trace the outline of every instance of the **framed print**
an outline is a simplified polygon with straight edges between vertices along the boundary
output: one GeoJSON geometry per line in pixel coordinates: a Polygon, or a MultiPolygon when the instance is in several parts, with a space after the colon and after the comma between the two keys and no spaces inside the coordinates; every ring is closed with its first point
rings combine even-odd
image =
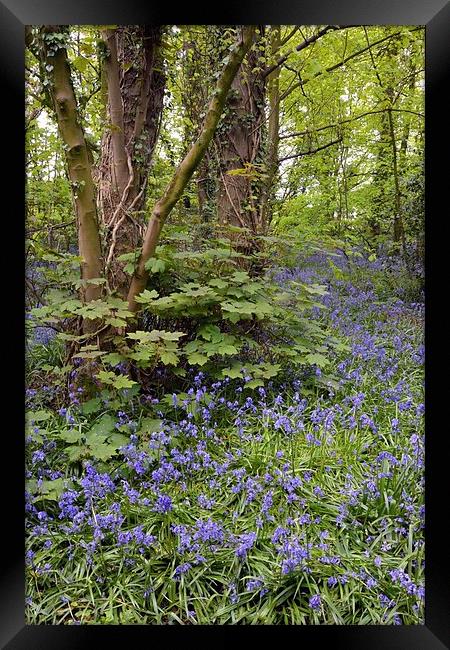
{"type": "Polygon", "coordinates": [[[172,643],[238,638],[270,626],[293,641],[326,643],[343,648],[443,649],[449,645],[449,597],[444,495],[448,489],[445,380],[438,373],[446,346],[445,291],[439,289],[445,252],[448,123],[444,76],[449,67],[449,7],[445,0],[358,2],[233,3],[208,9],[192,6],[170,12],[161,4],[84,3],[64,6],[55,1],[0,0],[4,120],[4,145],[5,250],[13,254],[4,267],[5,416],[14,410],[13,426],[5,426],[4,441],[10,476],[5,481],[4,552],[1,577],[1,641],[4,648],[76,648],[106,639],[127,642],[129,635],[172,643]]]}

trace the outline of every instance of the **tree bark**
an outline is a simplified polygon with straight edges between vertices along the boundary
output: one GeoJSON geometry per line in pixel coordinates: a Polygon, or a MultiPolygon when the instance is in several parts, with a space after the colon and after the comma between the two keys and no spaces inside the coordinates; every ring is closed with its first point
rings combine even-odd
{"type": "MultiPolygon", "coordinates": [[[[272,218],[273,202],[275,185],[277,177],[278,165],[279,130],[280,114],[280,96],[279,87],[280,67],[276,66],[267,78],[268,101],[269,109],[266,161],[266,172],[267,176],[263,183],[260,206],[262,230],[266,234],[272,218]]],[[[271,27],[270,40],[270,51],[272,58],[280,50],[280,43],[281,27],[277,25],[271,27]]]]}
{"type": "Polygon", "coordinates": [[[255,26],[244,26],[242,30],[242,34],[238,41],[226,58],[225,66],[219,78],[207,111],[201,132],[199,136],[177,169],[172,179],[161,198],[155,205],[148,225],[137,267],[134,273],[128,295],[129,309],[134,312],[138,312],[139,306],[135,298],[145,289],[148,278],[148,272],[145,267],[147,260],[154,255],[159,239],[160,233],[165,221],[184,190],[192,175],[202,159],[213,137],[224,107],[227,95],[245,55],[251,47],[254,38],[255,26]]]}
{"type": "Polygon", "coordinates": [[[158,26],[127,26],[103,31],[105,54],[104,72],[107,86],[109,125],[102,142],[102,156],[98,172],[99,178],[99,200],[106,233],[106,270],[110,288],[125,298],[129,287],[129,277],[123,270],[123,265],[115,259],[123,253],[130,252],[138,246],[142,238],[144,228],[142,214],[145,203],[146,182],[159,131],[162,113],[165,82],[161,46],[162,27],[158,26]]]}
{"type": "MultiPolygon", "coordinates": [[[[198,134],[194,129],[201,128],[201,113],[213,88],[211,75],[205,75],[205,69],[213,71],[221,58],[217,50],[218,37],[220,33],[220,26],[208,26],[199,32],[197,28],[187,32],[183,41],[182,78],[182,103],[186,118],[184,132],[185,152],[186,154],[198,134]]],[[[202,225],[198,232],[203,236],[210,234],[210,226],[216,211],[216,173],[211,147],[208,148],[198,167],[196,174],[196,182],[199,217],[202,225]]]]}
{"type": "MultiPolygon", "coordinates": [[[[77,218],[79,253],[82,259],[81,266],[81,278],[86,281],[102,277],[102,255],[96,207],[95,187],[93,182],[90,156],[79,117],[65,45],[59,40],[55,39],[54,35],[66,34],[66,29],[60,26],[44,26],[41,31],[42,54],[49,81],[48,86],[60,134],[64,144],[68,173],[72,188],[77,218]]],[[[100,298],[102,290],[100,286],[87,283],[82,292],[84,300],[88,302],[100,298]]],[[[85,331],[89,331],[89,325],[92,321],[85,321],[84,326],[85,331]]]]}
{"type": "MultiPolygon", "coordinates": [[[[219,153],[218,206],[219,223],[248,229],[248,235],[242,233],[236,237],[234,244],[237,249],[247,254],[256,250],[256,242],[251,235],[262,234],[259,205],[261,187],[260,170],[262,148],[262,130],[265,119],[264,104],[265,80],[258,50],[255,48],[250,50],[238,74],[233,81],[231,91],[227,100],[227,112],[216,140],[219,153]],[[233,170],[246,170],[240,173],[232,174],[233,170]]],[[[263,34],[263,28],[259,26],[259,39],[263,34]]]]}

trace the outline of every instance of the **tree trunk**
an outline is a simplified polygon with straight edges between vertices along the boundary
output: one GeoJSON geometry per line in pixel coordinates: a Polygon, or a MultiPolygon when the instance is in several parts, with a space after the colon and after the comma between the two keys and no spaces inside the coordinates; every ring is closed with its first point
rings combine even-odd
{"type": "MultiPolygon", "coordinates": [[[[397,157],[397,148],[395,134],[392,112],[389,108],[388,113],[389,128],[391,141],[393,161],[393,173],[395,193],[394,233],[394,241],[398,242],[402,241],[405,250],[404,233],[403,222],[401,212],[402,208],[401,203],[401,194],[400,190],[397,157]]],[[[403,251],[406,255],[406,250],[403,251]]]]}
{"type": "MultiPolygon", "coordinates": [[[[49,90],[60,134],[64,144],[68,173],[72,188],[77,218],[79,253],[82,258],[81,269],[81,276],[84,281],[102,277],[102,256],[96,208],[95,189],[92,177],[91,160],[79,117],[65,45],[56,37],[66,34],[67,30],[60,26],[46,26],[41,29],[42,54],[49,81],[49,90]]],[[[86,283],[82,291],[84,300],[88,302],[100,298],[102,290],[98,285],[86,283]]],[[[84,326],[85,331],[89,331],[93,321],[85,321],[84,326]]]]}
{"type": "Polygon", "coordinates": [[[107,87],[109,124],[102,143],[102,156],[99,168],[99,190],[102,219],[105,226],[107,245],[105,258],[107,275],[110,288],[125,298],[129,287],[129,277],[123,270],[123,265],[115,259],[120,255],[134,250],[141,242],[144,229],[142,214],[145,203],[145,193],[147,177],[158,135],[162,113],[165,81],[162,65],[161,40],[162,30],[160,26],[127,26],[106,30],[102,33],[106,49],[104,69],[107,87]]]}
{"type": "MultiPolygon", "coordinates": [[[[278,170],[279,123],[280,119],[280,103],[279,80],[281,67],[277,66],[270,74],[267,78],[269,112],[267,141],[266,164],[266,172],[267,176],[262,185],[260,208],[262,231],[266,233],[271,222],[272,216],[274,193],[278,170]]],[[[274,57],[278,52],[280,48],[280,36],[281,30],[280,26],[276,25],[271,27],[270,40],[270,46],[271,56],[274,57]]]]}
{"type": "MultiPolygon", "coordinates": [[[[197,137],[202,122],[201,113],[213,88],[211,74],[205,74],[205,69],[213,71],[222,57],[218,53],[217,43],[220,36],[220,28],[216,26],[207,26],[203,31],[191,33],[187,31],[183,41],[183,52],[181,82],[182,86],[182,103],[186,118],[184,132],[185,154],[197,137]]],[[[198,233],[203,237],[213,234],[210,227],[216,212],[216,173],[211,149],[209,146],[198,167],[196,175],[196,181],[198,208],[201,226],[198,233]]]]}
{"type": "Polygon", "coordinates": [[[178,200],[206,152],[207,148],[213,137],[224,107],[227,95],[245,55],[251,47],[255,32],[255,26],[244,26],[242,30],[242,35],[226,58],[226,63],[220,76],[208,108],[200,135],[178,167],[170,183],[159,201],[155,205],[147,229],[137,267],[134,273],[128,295],[129,309],[136,313],[140,307],[135,298],[146,288],[148,277],[148,272],[145,267],[147,260],[154,255],[159,239],[160,233],[165,221],[178,200]]]}
{"type": "MultiPolygon", "coordinates": [[[[261,234],[262,230],[261,217],[259,208],[261,183],[260,174],[262,135],[264,120],[264,94],[265,88],[264,67],[259,60],[258,48],[250,50],[242,66],[239,74],[234,78],[227,102],[227,111],[216,140],[219,156],[218,218],[220,223],[248,229],[248,234],[241,234],[236,237],[235,245],[238,250],[247,254],[255,251],[257,247],[252,235],[261,234]],[[233,170],[243,170],[233,174],[233,170]]],[[[263,37],[263,27],[259,27],[259,38],[263,37]]]]}

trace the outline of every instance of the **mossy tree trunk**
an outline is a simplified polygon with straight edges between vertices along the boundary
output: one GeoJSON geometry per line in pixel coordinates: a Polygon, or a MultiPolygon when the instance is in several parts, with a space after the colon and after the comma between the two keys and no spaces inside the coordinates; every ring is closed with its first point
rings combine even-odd
{"type": "MultiPolygon", "coordinates": [[[[103,270],[101,245],[97,215],[95,187],[92,176],[92,163],[79,116],[65,44],[67,29],[63,26],[44,26],[40,32],[41,53],[47,75],[48,87],[60,135],[64,144],[68,174],[72,188],[77,220],[79,249],[79,253],[82,259],[81,266],[81,278],[86,282],[82,290],[83,298],[87,302],[100,298],[102,291],[101,286],[88,283],[89,280],[102,277],[103,270]]],[[[93,321],[85,321],[84,330],[89,331],[93,321]]]]}

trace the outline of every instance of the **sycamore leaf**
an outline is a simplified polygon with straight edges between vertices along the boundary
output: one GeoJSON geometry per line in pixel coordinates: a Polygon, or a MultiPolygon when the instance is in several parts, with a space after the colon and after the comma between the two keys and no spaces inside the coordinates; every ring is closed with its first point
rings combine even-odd
{"type": "Polygon", "coordinates": [[[124,375],[117,375],[113,382],[113,386],[117,389],[127,389],[137,384],[138,383],[124,375]]]}
{"type": "Polygon", "coordinates": [[[203,366],[208,361],[208,357],[197,352],[194,352],[187,357],[188,362],[192,365],[198,365],[203,366]]]}
{"type": "Polygon", "coordinates": [[[152,273],[162,273],[165,271],[166,267],[166,262],[160,259],[155,258],[151,257],[153,258],[149,258],[145,264],[145,269],[152,273]]]}
{"type": "Polygon", "coordinates": [[[158,298],[159,294],[156,290],[149,290],[145,289],[142,293],[135,297],[136,302],[145,304],[150,302],[154,299],[158,298]]]}
{"type": "Polygon", "coordinates": [[[245,384],[245,387],[248,388],[253,389],[257,387],[264,386],[264,381],[261,379],[253,379],[251,380],[245,384]]]}
{"type": "Polygon", "coordinates": [[[305,359],[308,363],[318,365],[316,366],[322,367],[326,366],[329,362],[329,360],[324,356],[318,353],[317,353],[306,354],[305,359]]]}
{"type": "Polygon", "coordinates": [[[234,366],[230,368],[226,368],[222,369],[222,374],[223,376],[227,376],[233,379],[239,377],[240,379],[243,375],[243,370],[241,366],[234,366]]]}
{"type": "Polygon", "coordinates": [[[113,353],[108,353],[103,357],[102,361],[107,363],[113,366],[117,366],[120,363],[124,361],[124,357],[118,353],[112,352],[113,353]]]}
{"type": "Polygon", "coordinates": [[[160,353],[160,358],[163,364],[166,365],[178,365],[179,361],[179,359],[177,355],[173,352],[167,350],[160,353]]]}

